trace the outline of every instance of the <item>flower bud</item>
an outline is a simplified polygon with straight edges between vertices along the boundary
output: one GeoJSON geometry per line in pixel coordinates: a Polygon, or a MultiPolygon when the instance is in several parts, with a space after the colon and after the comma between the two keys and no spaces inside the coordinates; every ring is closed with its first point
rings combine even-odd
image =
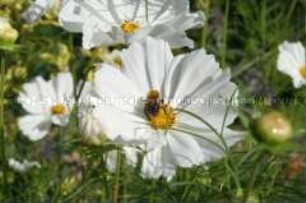
{"type": "Polygon", "coordinates": [[[0,45],[9,45],[15,43],[18,37],[18,33],[9,23],[8,19],[6,18],[1,18],[0,16],[0,45]]]}
{"type": "Polygon", "coordinates": [[[292,138],[293,134],[293,129],[291,123],[285,116],[278,112],[270,112],[256,120],[255,127],[255,134],[259,140],[260,140],[269,144],[277,144],[282,143],[292,138]]]}
{"type": "Polygon", "coordinates": [[[68,48],[65,44],[59,43],[58,43],[55,49],[51,50],[49,51],[51,52],[44,52],[39,55],[40,59],[41,59],[51,64],[56,66],[60,71],[66,71],[69,64],[69,61],[71,57],[71,55],[68,48]]]}
{"type": "Polygon", "coordinates": [[[61,44],[58,44],[58,50],[59,56],[57,58],[56,65],[58,66],[59,70],[63,71],[66,70],[69,64],[69,59],[70,61],[71,56],[70,52],[67,46],[63,44],[59,43],[61,44]]]}

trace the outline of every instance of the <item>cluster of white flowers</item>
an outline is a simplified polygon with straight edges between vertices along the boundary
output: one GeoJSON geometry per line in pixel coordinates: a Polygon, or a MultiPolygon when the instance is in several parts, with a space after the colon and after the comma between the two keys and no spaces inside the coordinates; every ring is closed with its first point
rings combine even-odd
{"type": "MultiPolygon", "coordinates": [[[[77,103],[79,114],[80,131],[86,140],[96,144],[106,138],[115,144],[122,147],[126,155],[127,161],[130,165],[135,165],[137,161],[136,153],[143,153],[142,168],[142,176],[149,178],[165,177],[169,179],[174,176],[177,167],[183,167],[187,168],[222,158],[230,147],[242,139],[242,133],[230,129],[229,125],[233,123],[237,116],[234,102],[230,106],[223,103],[215,103],[208,105],[201,103],[187,103],[177,101],[204,99],[214,99],[228,101],[234,101],[237,96],[237,86],[230,81],[231,76],[229,70],[221,70],[213,55],[209,55],[202,49],[197,50],[176,56],[172,54],[171,48],[186,47],[194,47],[194,42],[186,36],[186,30],[204,25],[204,16],[202,12],[190,13],[189,0],[110,0],[106,1],[96,0],[64,0],[62,4],[59,19],[63,27],[70,32],[79,32],[83,34],[83,48],[88,49],[100,46],[110,46],[118,44],[125,44],[129,47],[120,51],[115,50],[103,64],[99,64],[93,81],[83,83],[82,88],[74,88],[72,76],[69,72],[63,72],[47,81],[40,77],[24,85],[19,97],[19,101],[28,114],[19,120],[19,126],[24,135],[34,141],[44,138],[48,133],[52,125],[64,126],[68,124],[71,113],[77,103]],[[80,96],[77,101],[73,94],[81,90],[80,96]],[[119,99],[123,101],[129,100],[135,102],[115,102],[119,99]]],[[[281,51],[278,62],[279,70],[294,77],[294,86],[299,87],[304,84],[306,79],[305,56],[305,50],[301,44],[290,44],[286,42],[279,47],[281,51]]],[[[116,151],[112,151],[107,154],[107,164],[110,170],[114,170],[116,155],[116,151]]],[[[45,8],[50,5],[52,1],[45,1],[45,8]]]]}

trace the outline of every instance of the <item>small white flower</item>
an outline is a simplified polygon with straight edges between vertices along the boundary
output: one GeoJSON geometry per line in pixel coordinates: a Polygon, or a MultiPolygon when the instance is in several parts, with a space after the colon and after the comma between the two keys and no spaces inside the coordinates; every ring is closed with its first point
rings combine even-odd
{"type": "MultiPolygon", "coordinates": [[[[230,82],[230,75],[228,71],[222,71],[212,55],[207,55],[204,50],[198,50],[186,55],[173,56],[169,44],[162,40],[148,38],[142,43],[133,43],[129,48],[122,51],[123,66],[120,70],[105,63],[96,73],[95,88],[95,94],[102,100],[96,108],[99,120],[103,124],[105,133],[113,140],[134,145],[139,145],[143,150],[148,152],[144,159],[143,168],[143,176],[148,177],[156,177],[165,176],[169,178],[175,174],[176,166],[189,167],[224,157],[224,146],[219,138],[213,130],[202,122],[190,115],[179,110],[181,109],[196,114],[215,128],[218,133],[222,132],[224,118],[228,107],[224,102],[230,100],[236,89],[236,85],[230,82]],[[194,133],[199,136],[193,136],[189,133],[194,133]]],[[[238,115],[231,107],[224,122],[223,137],[225,143],[230,146],[237,142],[241,137],[238,133],[232,131],[226,127],[232,123],[238,115]]]]}
{"type": "Polygon", "coordinates": [[[119,43],[128,44],[135,41],[142,41],[148,36],[163,39],[169,42],[171,46],[176,48],[185,46],[194,47],[194,42],[186,36],[186,30],[204,25],[204,15],[202,12],[190,13],[189,2],[188,0],[136,0],[111,0],[107,1],[93,0],[89,1],[75,0],[67,0],[60,11],[59,18],[64,28],[72,32],[83,32],[83,47],[88,49],[102,45],[107,46],[119,43]]]}
{"type": "Polygon", "coordinates": [[[36,21],[55,4],[56,0],[36,0],[36,1],[31,4],[31,5],[23,14],[24,19],[29,23],[32,23],[36,21]]]}
{"type": "Polygon", "coordinates": [[[23,162],[18,162],[20,161],[13,159],[15,158],[12,158],[8,160],[8,164],[10,168],[11,168],[17,172],[22,173],[26,172],[32,168],[37,167],[35,168],[39,168],[42,166],[37,162],[33,162],[26,160],[21,161],[23,162]]]}
{"type": "Polygon", "coordinates": [[[45,80],[41,77],[37,77],[32,81],[23,85],[23,90],[19,94],[19,101],[28,114],[20,118],[18,122],[19,127],[25,136],[27,136],[30,140],[35,141],[41,139],[47,135],[52,124],[63,126],[67,125],[69,121],[70,112],[74,104],[73,91],[73,80],[71,74],[68,72],[64,72],[57,75],[57,76],[48,81],[45,80]]]}
{"type": "Polygon", "coordinates": [[[294,87],[296,88],[300,88],[302,86],[306,84],[306,62],[305,49],[301,42],[291,43],[286,41],[279,46],[279,50],[280,52],[278,57],[277,66],[278,70],[285,74],[289,75],[292,78],[294,87]]]}

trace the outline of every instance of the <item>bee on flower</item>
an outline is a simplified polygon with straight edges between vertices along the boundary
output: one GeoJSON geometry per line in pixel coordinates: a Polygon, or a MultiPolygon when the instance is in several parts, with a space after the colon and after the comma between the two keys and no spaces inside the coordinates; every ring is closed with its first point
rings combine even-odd
{"type": "Polygon", "coordinates": [[[236,91],[236,85],[230,82],[230,74],[228,70],[222,71],[212,55],[208,55],[204,50],[198,50],[185,55],[173,56],[169,45],[166,41],[151,38],[147,38],[143,43],[135,42],[121,53],[123,67],[119,69],[109,64],[101,64],[94,81],[94,94],[102,100],[96,108],[98,118],[104,127],[104,131],[112,141],[130,145],[136,145],[146,153],[143,162],[142,173],[144,177],[156,178],[162,176],[170,178],[175,174],[176,167],[190,167],[220,158],[224,156],[226,147],[231,146],[241,139],[241,134],[228,128],[237,116],[237,114],[232,107],[227,111],[228,107],[224,101],[229,101],[236,91]],[[215,100],[215,102],[205,104],[204,100],[215,100]],[[191,115],[194,114],[198,115],[198,119],[191,115]],[[205,125],[203,120],[211,125],[205,125]]]}

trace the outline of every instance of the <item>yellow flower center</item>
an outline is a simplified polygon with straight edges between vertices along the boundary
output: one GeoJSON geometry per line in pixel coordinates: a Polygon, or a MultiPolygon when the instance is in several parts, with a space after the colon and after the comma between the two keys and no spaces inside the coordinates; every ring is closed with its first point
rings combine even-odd
{"type": "Polygon", "coordinates": [[[124,33],[128,34],[132,34],[136,32],[140,27],[141,26],[137,23],[131,20],[126,20],[121,24],[121,28],[124,33]]]}
{"type": "Polygon", "coordinates": [[[66,109],[64,105],[60,104],[58,104],[51,107],[51,113],[55,115],[62,115],[66,113],[66,109]]]}
{"type": "Polygon", "coordinates": [[[170,106],[166,104],[162,104],[159,108],[157,114],[155,115],[150,115],[149,118],[150,125],[155,129],[168,129],[172,127],[176,120],[176,113],[175,113],[173,108],[170,106]]]}
{"type": "Polygon", "coordinates": [[[163,130],[171,128],[176,121],[176,114],[173,108],[168,104],[164,104],[163,100],[161,98],[160,100],[160,95],[158,91],[156,90],[151,90],[147,95],[144,111],[151,126],[156,130],[161,129],[163,130]]]}
{"type": "Polygon", "coordinates": [[[302,77],[306,79],[306,66],[304,65],[303,65],[299,68],[299,72],[302,77]]]}

